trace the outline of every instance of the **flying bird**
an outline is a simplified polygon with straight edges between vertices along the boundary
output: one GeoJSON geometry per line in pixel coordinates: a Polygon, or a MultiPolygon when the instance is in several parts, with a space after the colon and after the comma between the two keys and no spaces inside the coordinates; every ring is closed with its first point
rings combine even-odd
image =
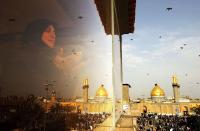
{"type": "Polygon", "coordinates": [[[77,52],[72,52],[73,55],[79,56],[83,53],[80,51],[75,51],[77,52]]]}
{"type": "Polygon", "coordinates": [[[76,50],[74,49],[72,49],[72,53],[76,52],[76,50]]]}
{"type": "Polygon", "coordinates": [[[10,17],[9,20],[9,22],[15,22],[17,20],[13,17],[10,17]]]}
{"type": "Polygon", "coordinates": [[[200,53],[198,56],[200,57],[200,53]]]}
{"type": "Polygon", "coordinates": [[[185,47],[187,44],[184,44],[185,47]]]}
{"type": "Polygon", "coordinates": [[[89,42],[93,43],[95,41],[92,40],[89,42]]]}
{"type": "Polygon", "coordinates": [[[173,10],[171,9],[173,8],[169,7],[165,9],[168,11],[173,10]]]}
{"type": "Polygon", "coordinates": [[[82,19],[84,17],[82,16],[78,16],[78,19],[82,19]]]}
{"type": "Polygon", "coordinates": [[[159,36],[159,38],[162,38],[162,36],[159,36]]]}
{"type": "Polygon", "coordinates": [[[77,55],[78,54],[77,50],[76,52],[74,48],[72,51],[72,53],[73,55],[77,55]]]}
{"type": "Polygon", "coordinates": [[[50,89],[46,88],[44,89],[47,91],[50,89]]]}
{"type": "Polygon", "coordinates": [[[183,49],[183,47],[180,47],[180,49],[183,49]]]}
{"type": "Polygon", "coordinates": [[[132,38],[129,40],[134,40],[132,38]]]}
{"type": "Polygon", "coordinates": [[[73,52],[73,55],[77,55],[77,52],[73,52]]]}

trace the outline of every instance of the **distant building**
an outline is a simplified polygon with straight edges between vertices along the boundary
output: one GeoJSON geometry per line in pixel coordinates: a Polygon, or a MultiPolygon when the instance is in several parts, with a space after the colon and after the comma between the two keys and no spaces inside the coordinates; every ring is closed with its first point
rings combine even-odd
{"type": "MultiPolygon", "coordinates": [[[[118,101],[116,101],[116,107],[123,107],[123,108],[127,114],[137,116],[141,115],[141,113],[147,113],[168,114],[176,114],[181,115],[188,114],[192,114],[191,108],[200,105],[200,100],[195,99],[195,100],[187,98],[184,98],[180,97],[180,86],[176,77],[174,75],[172,78],[172,84],[174,97],[166,97],[166,95],[163,89],[157,84],[153,87],[150,94],[151,98],[149,99],[141,99],[130,101],[129,94],[129,88],[132,87],[128,84],[123,84],[122,89],[122,100],[118,101]]],[[[85,80],[84,84],[83,85],[83,94],[82,98],[77,99],[73,101],[69,101],[59,102],[61,106],[73,106],[77,107],[74,109],[83,111],[84,112],[96,113],[103,112],[111,113],[113,108],[113,99],[108,97],[108,94],[104,85],[100,85],[97,89],[96,94],[96,96],[90,96],[89,98],[89,85],[88,80],[85,80]]],[[[52,97],[56,97],[53,94],[52,97]]],[[[56,99],[51,99],[54,100],[56,99]]]]}
{"type": "Polygon", "coordinates": [[[96,92],[96,96],[92,97],[89,97],[89,92],[88,94],[89,88],[89,84],[87,78],[85,81],[84,79],[82,90],[83,88],[83,94],[82,98],[79,98],[75,100],[67,101],[62,101],[58,102],[61,106],[65,107],[66,106],[74,106],[77,111],[80,110],[82,112],[98,113],[103,112],[111,113],[113,108],[112,109],[113,104],[113,100],[112,99],[108,97],[108,93],[107,93],[106,89],[103,84],[98,87],[96,92]]]}
{"type": "Polygon", "coordinates": [[[156,83],[151,92],[151,99],[141,99],[140,101],[134,102],[133,101],[130,103],[131,107],[130,110],[130,114],[134,115],[136,116],[141,114],[142,113],[149,113],[166,114],[175,115],[175,114],[179,115],[192,114],[191,108],[200,105],[200,101],[180,97],[180,86],[176,77],[174,76],[172,76],[172,83],[174,97],[173,98],[167,97],[166,98],[164,90],[157,84],[156,83]]]}

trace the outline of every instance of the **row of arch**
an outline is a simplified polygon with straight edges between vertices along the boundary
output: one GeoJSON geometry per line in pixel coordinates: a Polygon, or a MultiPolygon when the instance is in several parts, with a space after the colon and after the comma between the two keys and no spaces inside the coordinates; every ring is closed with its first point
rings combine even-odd
{"type": "MultiPolygon", "coordinates": [[[[186,106],[184,106],[184,109],[182,111],[183,115],[188,115],[189,113],[189,108],[186,106]]],[[[148,109],[147,106],[143,106],[143,113],[146,113],[144,114],[148,113],[148,109]]],[[[177,107],[175,112],[179,112],[179,109],[177,107]]]]}

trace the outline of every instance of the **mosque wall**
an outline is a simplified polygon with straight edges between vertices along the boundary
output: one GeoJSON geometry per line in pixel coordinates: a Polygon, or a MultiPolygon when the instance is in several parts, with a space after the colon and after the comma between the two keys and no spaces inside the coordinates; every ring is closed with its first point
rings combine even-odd
{"type": "MultiPolygon", "coordinates": [[[[143,101],[145,102],[135,103],[130,103],[130,110],[129,114],[135,116],[139,116],[146,110],[147,113],[167,114],[169,114],[176,115],[174,114],[183,115],[184,113],[185,112],[189,112],[187,113],[191,114],[193,113],[191,109],[193,107],[200,106],[200,102],[191,102],[173,103],[157,103],[149,102],[143,101]]],[[[113,105],[112,102],[106,102],[102,103],[96,102],[90,102],[86,103],[82,102],[61,102],[63,103],[59,103],[63,106],[75,106],[77,110],[81,110],[81,112],[96,113],[104,112],[108,113],[112,113],[112,109],[113,105]]]]}
{"type": "Polygon", "coordinates": [[[104,112],[111,113],[112,111],[112,103],[82,103],[81,105],[84,112],[97,113],[104,112]]]}
{"type": "Polygon", "coordinates": [[[151,113],[166,114],[174,114],[174,115],[176,114],[183,115],[184,111],[188,111],[189,114],[192,114],[191,108],[200,105],[200,102],[178,103],[152,103],[142,102],[140,103],[135,103],[131,104],[131,108],[130,109],[131,115],[138,116],[142,113],[143,113],[146,108],[147,112],[147,113],[151,113]]]}

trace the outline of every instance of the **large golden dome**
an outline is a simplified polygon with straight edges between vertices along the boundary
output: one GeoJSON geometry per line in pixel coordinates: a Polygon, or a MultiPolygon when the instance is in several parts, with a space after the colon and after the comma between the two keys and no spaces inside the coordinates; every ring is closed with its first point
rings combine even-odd
{"type": "Polygon", "coordinates": [[[156,86],[152,89],[151,94],[152,97],[157,97],[161,96],[161,97],[165,96],[165,94],[162,88],[159,88],[161,87],[157,84],[154,85],[156,86]]]}
{"type": "Polygon", "coordinates": [[[107,97],[108,95],[106,89],[105,90],[104,85],[101,85],[96,92],[96,96],[99,97],[107,97]]]}

